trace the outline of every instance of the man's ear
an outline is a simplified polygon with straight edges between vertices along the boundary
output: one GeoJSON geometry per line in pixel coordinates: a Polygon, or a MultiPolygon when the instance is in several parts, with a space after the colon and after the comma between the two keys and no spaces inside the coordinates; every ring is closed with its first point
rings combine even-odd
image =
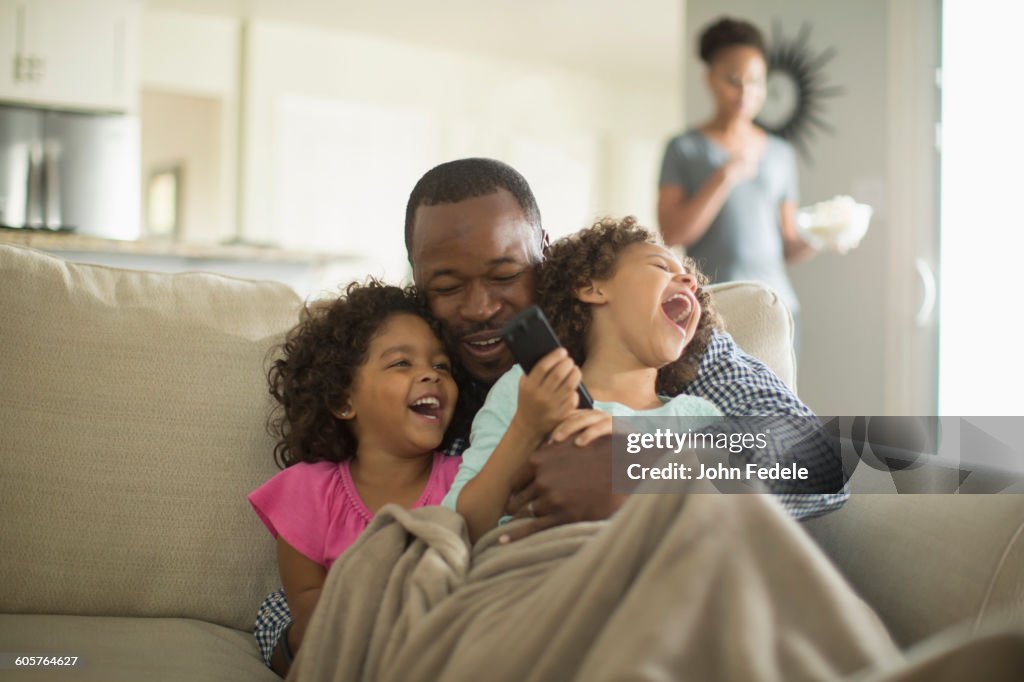
{"type": "Polygon", "coordinates": [[[576,290],[576,298],[585,303],[596,305],[600,305],[607,302],[607,298],[599,282],[592,281],[576,290]]]}

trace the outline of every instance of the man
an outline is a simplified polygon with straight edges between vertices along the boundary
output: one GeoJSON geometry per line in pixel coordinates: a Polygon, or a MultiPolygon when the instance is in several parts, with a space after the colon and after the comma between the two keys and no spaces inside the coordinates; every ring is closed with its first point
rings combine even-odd
{"type": "MultiPolygon", "coordinates": [[[[470,391],[480,400],[488,387],[515,363],[499,332],[505,322],[534,302],[534,268],[542,261],[547,242],[536,200],[526,180],[510,166],[492,159],[472,158],[443,163],[426,173],[415,186],[408,200],[405,223],[405,242],[416,285],[425,292],[431,312],[442,321],[465,369],[475,382],[470,391]]],[[[612,493],[608,447],[579,448],[566,444],[542,449],[522,472],[507,510],[511,515],[536,518],[519,528],[512,540],[563,523],[609,518],[626,500],[612,493]]],[[[728,334],[716,333],[702,361],[698,378],[686,388],[688,393],[711,400],[728,416],[771,415],[813,417],[813,413],[764,365],[739,349],[728,334]]],[[[812,452],[802,461],[809,469],[817,489],[841,492],[806,495],[779,495],[784,506],[798,519],[835,510],[844,503],[841,463],[827,442],[811,444],[812,452]]],[[[257,621],[256,635],[265,658],[273,651],[273,668],[282,674],[299,637],[279,638],[291,620],[281,591],[265,600],[257,621]]],[[[459,454],[466,446],[464,439],[454,443],[450,454],[459,454]]]]}
{"type": "MultiPolygon", "coordinates": [[[[424,175],[413,190],[407,206],[405,241],[416,285],[425,292],[433,314],[443,321],[468,373],[487,387],[515,362],[499,334],[504,323],[534,301],[533,268],[542,260],[547,241],[536,202],[526,180],[510,166],[490,159],[464,159],[440,165],[424,175]]],[[[570,445],[547,448],[532,461],[532,471],[523,472],[521,490],[510,499],[509,512],[523,516],[528,508],[539,518],[524,532],[528,533],[566,522],[607,518],[625,500],[612,496],[606,448],[596,447],[583,450],[570,445]]],[[[727,416],[780,415],[811,418],[814,414],[764,365],[739,349],[728,334],[716,333],[701,364],[699,376],[685,391],[714,402],[727,416]]],[[[830,494],[781,496],[782,504],[798,519],[837,509],[846,500],[845,492],[830,494]]],[[[840,460],[827,444],[819,444],[821,455],[806,462],[820,489],[839,490],[843,487],[840,460]]]]}

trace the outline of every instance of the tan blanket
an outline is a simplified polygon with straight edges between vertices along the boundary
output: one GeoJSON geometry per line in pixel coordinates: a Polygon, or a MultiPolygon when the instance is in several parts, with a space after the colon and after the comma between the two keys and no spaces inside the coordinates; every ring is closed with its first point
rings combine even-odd
{"type": "Polygon", "coordinates": [[[855,594],[798,525],[768,496],[695,494],[687,496],[635,495],[611,522],[576,524],[552,529],[508,546],[497,544],[501,529],[484,536],[471,555],[461,518],[442,508],[407,510],[386,506],[354,547],[333,566],[289,680],[321,682],[347,680],[417,681],[456,680],[774,680],[837,679],[855,672],[892,670],[902,659],[879,620],[855,594]]]}

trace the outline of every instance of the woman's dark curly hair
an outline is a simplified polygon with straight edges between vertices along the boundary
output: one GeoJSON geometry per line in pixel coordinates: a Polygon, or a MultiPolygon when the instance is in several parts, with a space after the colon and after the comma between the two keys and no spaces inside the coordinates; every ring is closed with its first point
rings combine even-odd
{"type": "MultiPolygon", "coordinates": [[[[554,243],[537,273],[537,298],[556,333],[576,363],[582,366],[586,359],[585,343],[592,320],[591,305],[578,300],[576,292],[596,280],[604,280],[614,275],[619,256],[630,245],[640,243],[660,244],[654,233],[638,225],[635,217],[629,216],[619,221],[607,217],[587,228],[554,243]]],[[[700,362],[715,329],[721,327],[720,317],[712,308],[710,295],[705,287],[708,280],[697,268],[693,260],[688,258],[683,261],[687,270],[695,275],[699,285],[697,297],[703,312],[694,336],[678,360],[659,369],[655,388],[659,394],[675,396],[697,376],[700,362]]]]}
{"type": "MultiPolygon", "coordinates": [[[[359,367],[365,362],[369,345],[386,321],[396,314],[408,313],[424,318],[439,339],[443,339],[438,322],[431,317],[424,300],[413,287],[402,288],[386,285],[371,277],[365,284],[354,282],[348,285],[341,297],[317,301],[305,306],[299,323],[287,335],[283,344],[274,350],[279,357],[274,360],[268,372],[269,391],[278,403],[268,421],[268,430],[278,441],[274,449],[275,461],[283,468],[299,462],[333,461],[339,462],[354,456],[358,443],[350,422],[336,418],[334,414],[346,404],[359,367]]],[[[458,403],[455,416],[447,434],[465,419],[458,403]]],[[[448,352],[453,364],[456,355],[448,352]]],[[[453,371],[459,384],[459,373],[453,371]]]]}
{"type": "Polygon", "coordinates": [[[710,65],[717,54],[724,49],[737,46],[748,46],[757,49],[763,57],[767,54],[765,42],[762,34],[757,27],[746,21],[724,17],[703,29],[700,36],[698,53],[704,63],[710,65]]]}

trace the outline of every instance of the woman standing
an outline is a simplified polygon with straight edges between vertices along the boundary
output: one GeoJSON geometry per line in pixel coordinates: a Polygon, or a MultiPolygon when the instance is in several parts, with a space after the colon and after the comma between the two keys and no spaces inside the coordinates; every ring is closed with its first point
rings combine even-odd
{"type": "Polygon", "coordinates": [[[765,132],[752,122],[764,103],[766,92],[765,42],[759,30],[748,22],[724,18],[705,29],[700,38],[699,58],[707,65],[706,84],[714,100],[715,112],[709,121],[670,140],[661,167],[658,216],[662,236],[667,245],[682,245],[714,282],[752,279],[770,285],[788,306],[794,316],[796,345],[799,338],[799,305],[786,271],[786,263],[798,262],[816,254],[815,249],[802,240],[796,228],[795,218],[798,196],[796,160],[792,147],[784,140],[765,132]]]}

